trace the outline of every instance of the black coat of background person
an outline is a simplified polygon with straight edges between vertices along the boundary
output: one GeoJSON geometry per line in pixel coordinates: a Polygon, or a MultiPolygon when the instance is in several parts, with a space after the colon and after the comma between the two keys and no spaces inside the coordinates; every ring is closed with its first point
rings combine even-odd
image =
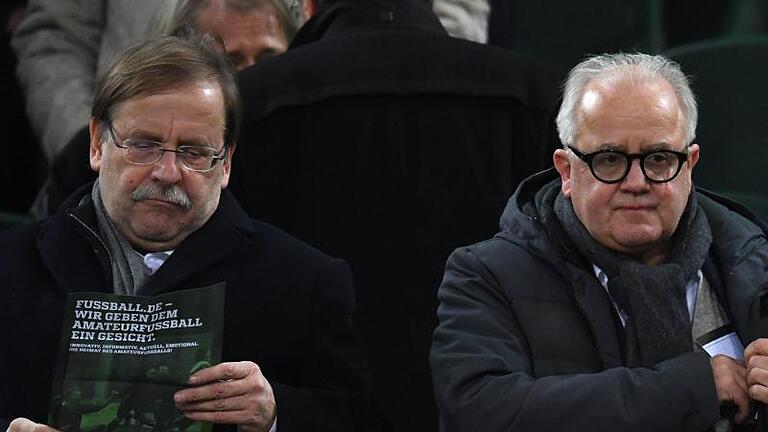
{"type": "Polygon", "coordinates": [[[94,180],[98,177],[98,173],[92,170],[90,166],[89,155],[90,135],[88,126],[77,132],[51,163],[47,178],[33,204],[31,212],[36,219],[42,219],[53,215],[66,198],[81,186],[94,180]]]}
{"type": "Polygon", "coordinates": [[[230,187],[248,213],[271,222],[324,251],[347,260],[352,268],[364,343],[369,351],[374,394],[397,431],[434,431],[438,429],[427,355],[436,321],[437,291],[447,256],[455,247],[489,237],[497,230],[498,215],[520,179],[551,164],[552,149],[559,144],[553,134],[551,117],[560,74],[508,51],[448,37],[431,11],[420,3],[369,1],[335,1],[302,28],[288,52],[240,73],[239,82],[244,102],[244,117],[230,187]]]}

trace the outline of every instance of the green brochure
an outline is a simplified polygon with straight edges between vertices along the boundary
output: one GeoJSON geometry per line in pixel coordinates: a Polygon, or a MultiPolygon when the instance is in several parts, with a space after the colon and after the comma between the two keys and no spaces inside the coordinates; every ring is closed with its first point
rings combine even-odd
{"type": "Polygon", "coordinates": [[[154,297],[131,296],[97,293],[69,293],[64,319],[56,373],[53,384],[49,423],[61,431],[103,432],[114,431],[211,431],[211,424],[189,421],[174,407],[173,394],[184,386],[189,376],[196,371],[221,362],[221,355],[225,284],[223,282],[204,288],[172,292],[154,297]]]}

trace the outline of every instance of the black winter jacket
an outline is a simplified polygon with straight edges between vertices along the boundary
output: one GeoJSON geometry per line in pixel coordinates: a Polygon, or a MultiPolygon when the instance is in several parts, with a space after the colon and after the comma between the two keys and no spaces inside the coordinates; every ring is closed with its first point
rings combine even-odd
{"type": "MultiPolygon", "coordinates": [[[[501,231],[490,240],[456,250],[449,259],[439,294],[438,326],[431,351],[431,362],[436,395],[442,426],[447,431],[543,431],[706,431],[719,417],[718,403],[709,361],[706,353],[690,353],[658,363],[654,368],[624,368],[615,313],[606,292],[595,277],[591,264],[583,262],[567,240],[552,228],[551,198],[561,189],[552,169],[527,179],[510,200],[501,219],[501,231]]],[[[764,226],[734,203],[699,191],[697,198],[711,225],[714,242],[703,271],[733,321],[745,346],[755,338],[768,335],[766,322],[759,305],[768,289],[768,245],[764,226]]]]}
{"type": "MultiPolygon", "coordinates": [[[[370,427],[359,425],[372,420],[365,395],[363,358],[351,327],[354,301],[349,270],[344,262],[325,255],[267,224],[248,218],[228,192],[224,191],[218,208],[205,225],[188,237],[149,280],[145,290],[152,294],[201,287],[222,281],[226,282],[225,310],[223,327],[223,361],[255,361],[275,391],[279,430],[360,430],[370,427]]],[[[0,329],[0,428],[8,420],[21,416],[46,423],[47,413],[67,292],[112,292],[110,269],[103,244],[94,236],[95,216],[92,203],[76,206],[91,187],[85,187],[63,206],[59,213],[45,222],[0,233],[0,329]]]]}

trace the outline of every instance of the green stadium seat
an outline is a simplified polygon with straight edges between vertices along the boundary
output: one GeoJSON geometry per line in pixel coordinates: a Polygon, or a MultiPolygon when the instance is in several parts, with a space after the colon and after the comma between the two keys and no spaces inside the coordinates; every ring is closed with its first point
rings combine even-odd
{"type": "Polygon", "coordinates": [[[663,35],[662,28],[663,0],[593,0],[586,2],[567,0],[533,1],[527,0],[499,0],[492,3],[499,8],[491,16],[489,42],[531,55],[565,70],[569,69],[588,55],[619,51],[657,53],[663,49],[663,35]]]}
{"type": "Polygon", "coordinates": [[[0,211],[0,231],[24,224],[25,223],[31,222],[31,218],[28,215],[19,213],[13,213],[0,211]]]}
{"type": "Polygon", "coordinates": [[[768,155],[768,63],[768,36],[749,36],[706,41],[679,47],[667,51],[666,55],[679,62],[684,72],[691,77],[693,89],[699,102],[699,119],[695,141],[701,146],[701,158],[694,172],[695,184],[732,198],[757,212],[764,220],[768,220],[768,188],[765,183],[768,155]]]}

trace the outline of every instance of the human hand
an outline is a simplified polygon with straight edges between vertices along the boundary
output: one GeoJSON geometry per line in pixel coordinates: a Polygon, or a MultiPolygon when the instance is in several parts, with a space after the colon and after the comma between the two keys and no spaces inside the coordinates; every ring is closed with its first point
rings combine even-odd
{"type": "Polygon", "coordinates": [[[733,403],[737,409],[735,420],[737,424],[741,424],[749,418],[750,410],[750,402],[747,391],[746,370],[743,364],[725,355],[717,355],[710,359],[718,400],[721,404],[728,403],[733,403]]]}
{"type": "Polygon", "coordinates": [[[46,425],[36,423],[28,419],[24,418],[17,418],[10,423],[9,427],[6,432],[60,432],[46,425]]]}
{"type": "Polygon", "coordinates": [[[237,424],[239,432],[264,432],[269,430],[275,418],[276,412],[276,404],[271,386],[255,363],[246,361],[225,363],[203,369],[195,373],[189,378],[188,383],[196,387],[180,390],[173,396],[177,407],[190,420],[216,423],[237,424]]]}
{"type": "Polygon", "coordinates": [[[768,403],[768,339],[762,338],[756,340],[749,344],[744,353],[746,366],[748,393],[751,398],[759,402],[768,403]]]}

